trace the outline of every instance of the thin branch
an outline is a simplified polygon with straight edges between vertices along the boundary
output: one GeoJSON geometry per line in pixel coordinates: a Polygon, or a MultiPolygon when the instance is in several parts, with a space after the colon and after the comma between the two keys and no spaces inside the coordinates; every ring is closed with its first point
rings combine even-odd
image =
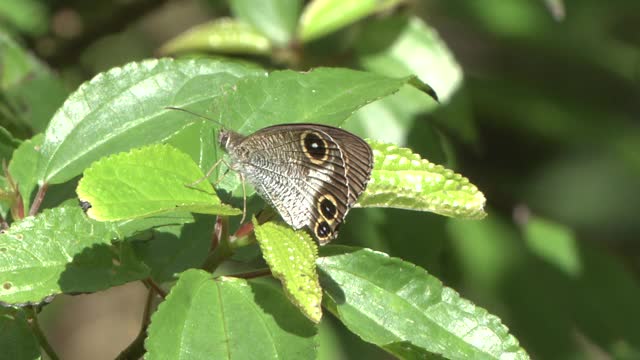
{"type": "Polygon", "coordinates": [[[47,355],[51,360],[59,360],[58,356],[48,341],[45,335],[40,326],[37,315],[38,315],[36,310],[34,306],[30,306],[27,308],[30,314],[29,324],[32,331],[34,335],[38,341],[41,347],[47,355]]]}
{"type": "Polygon", "coordinates": [[[165,299],[167,295],[166,291],[163,290],[153,279],[149,278],[146,279],[142,281],[149,287],[149,288],[154,290],[162,299],[165,299]]]}
{"type": "Polygon", "coordinates": [[[33,203],[29,211],[29,216],[34,216],[38,211],[43,201],[48,188],[48,184],[44,182],[39,188],[33,203]]]}

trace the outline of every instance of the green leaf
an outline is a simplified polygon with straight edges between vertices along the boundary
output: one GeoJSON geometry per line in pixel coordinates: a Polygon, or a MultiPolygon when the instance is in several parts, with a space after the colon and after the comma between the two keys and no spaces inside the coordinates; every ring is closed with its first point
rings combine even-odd
{"type": "Polygon", "coordinates": [[[401,2],[400,0],[353,0],[349,1],[337,0],[315,0],[307,5],[300,20],[299,31],[299,38],[305,43],[323,36],[355,22],[363,18],[381,11],[387,10],[401,2]]]}
{"type": "Polygon", "coordinates": [[[214,217],[199,215],[196,221],[188,224],[164,226],[154,229],[151,234],[151,238],[147,241],[137,241],[132,244],[138,257],[151,268],[153,280],[160,283],[176,280],[176,275],[188,269],[201,267],[210,251],[211,247],[211,235],[214,231],[216,222],[214,217]]]}
{"type": "Polygon", "coordinates": [[[202,113],[210,105],[213,98],[219,96],[223,85],[235,84],[240,77],[257,75],[264,72],[256,68],[234,63],[206,59],[176,60],[163,59],[136,62],[99,74],[71,95],[54,117],[46,131],[42,151],[43,160],[40,165],[40,182],[62,183],[78,175],[90,164],[101,157],[163,140],[195,120],[189,118],[176,116],[166,106],[189,107],[202,113]]]}
{"type": "Polygon", "coordinates": [[[209,273],[198,270],[189,270],[181,275],[177,283],[153,316],[145,345],[147,352],[145,358],[150,360],[163,359],[208,359],[218,357],[229,359],[263,358],[268,359],[316,359],[315,327],[307,320],[286,300],[279,287],[269,282],[222,277],[214,280],[209,273]]]}
{"type": "Polygon", "coordinates": [[[340,126],[358,109],[367,104],[397,92],[405,84],[424,86],[428,92],[428,85],[416,83],[414,77],[391,78],[371,73],[341,68],[317,68],[309,72],[303,73],[289,70],[275,71],[264,77],[251,77],[242,80],[219,101],[224,101],[213,107],[214,118],[219,118],[235,130],[247,134],[267,126],[283,123],[319,123],[336,126],[340,126]]]}
{"type": "Polygon", "coordinates": [[[250,0],[230,0],[231,10],[236,17],[250,25],[273,41],[277,45],[284,46],[290,42],[296,29],[298,18],[302,4],[302,0],[264,0],[260,1],[250,0]]]}
{"type": "Polygon", "coordinates": [[[374,154],[374,165],[371,178],[364,192],[359,198],[358,203],[360,207],[389,207],[433,212],[439,214],[452,217],[478,219],[487,215],[484,211],[485,197],[468,179],[441,166],[434,164],[414,153],[409,149],[369,140],[374,154]]]}
{"type": "Polygon", "coordinates": [[[11,158],[15,149],[20,145],[21,141],[14,138],[10,132],[6,129],[0,125],[0,164],[4,159],[7,163],[11,158]]]}
{"type": "Polygon", "coordinates": [[[15,223],[5,232],[0,234],[0,277],[2,284],[0,288],[0,302],[15,305],[26,303],[39,303],[51,296],[62,293],[83,292],[93,292],[147,277],[148,269],[137,262],[132,258],[130,249],[123,245],[119,257],[114,258],[110,243],[117,235],[112,224],[90,221],[78,206],[56,208],[44,211],[35,217],[28,217],[15,223]]]}
{"type": "Polygon", "coordinates": [[[205,176],[198,166],[189,156],[170,146],[156,144],[101,159],[85,171],[84,176],[80,181],[77,190],[79,200],[89,202],[92,207],[86,212],[89,217],[102,221],[109,221],[143,217],[175,210],[179,210],[218,215],[238,215],[241,211],[221,203],[210,183],[203,181],[197,182],[205,176]]]}
{"type": "Polygon", "coordinates": [[[47,26],[49,19],[46,3],[36,0],[23,0],[19,1],[4,1],[0,2],[0,23],[9,23],[21,31],[34,35],[39,35],[43,33],[47,30],[47,26]]]}
{"type": "Polygon", "coordinates": [[[351,131],[364,137],[373,138],[379,141],[388,142],[402,146],[406,144],[409,136],[415,128],[413,125],[418,115],[428,112],[436,108],[437,104],[436,102],[428,100],[428,95],[411,86],[403,86],[397,93],[369,104],[359,109],[349,118],[344,127],[344,129],[351,131]]]}
{"type": "Polygon", "coordinates": [[[498,359],[502,358],[525,359],[530,358],[499,319],[461,297],[453,290],[442,285],[440,281],[422,269],[414,265],[372,250],[343,247],[327,246],[317,264],[320,272],[320,280],[325,294],[325,306],[333,313],[352,331],[366,341],[373,343],[398,356],[410,354],[420,358],[437,355],[453,359],[498,359]]]}
{"type": "Polygon", "coordinates": [[[322,296],[315,264],[317,257],[317,247],[315,243],[305,231],[295,231],[286,224],[268,222],[260,226],[254,218],[253,222],[256,236],[264,257],[273,275],[282,282],[286,294],[293,304],[301,310],[305,316],[317,324],[322,319],[322,312],[321,308],[322,296]]]}
{"type": "Polygon", "coordinates": [[[53,114],[61,105],[68,92],[60,79],[46,66],[24,49],[11,38],[0,32],[0,88],[4,91],[0,92],[0,103],[4,104],[2,112],[12,115],[7,117],[14,123],[7,127],[16,137],[28,137],[34,132],[39,132],[44,130],[53,114]]]}
{"type": "Polygon", "coordinates": [[[18,310],[6,309],[0,308],[0,348],[2,348],[2,356],[6,359],[40,359],[40,347],[30,328],[25,315],[22,311],[18,310]]]}
{"type": "Polygon", "coordinates": [[[37,186],[37,173],[40,156],[40,149],[44,138],[42,134],[38,134],[31,139],[25,141],[18,147],[14,153],[8,168],[10,173],[18,187],[23,200],[24,209],[26,214],[30,207],[31,195],[37,186]]]}
{"type": "MultiPolygon", "coordinates": [[[[451,96],[458,88],[462,81],[462,70],[445,43],[440,38],[435,30],[429,27],[418,17],[409,17],[396,16],[366,22],[356,47],[360,64],[366,69],[383,75],[397,77],[411,75],[415,75],[424,82],[430,84],[443,102],[447,102],[451,96]]],[[[430,109],[425,107],[425,111],[430,109]]]]}
{"type": "Polygon", "coordinates": [[[527,220],[524,230],[524,237],[530,250],[551,264],[555,265],[569,276],[579,276],[582,271],[582,265],[578,245],[572,231],[568,228],[544,219],[534,217],[527,220]]]}
{"type": "Polygon", "coordinates": [[[160,53],[165,54],[174,54],[183,52],[206,51],[218,53],[234,54],[267,55],[271,52],[271,44],[268,38],[267,38],[249,25],[233,19],[223,18],[195,26],[170,40],[160,48],[160,53]]]}

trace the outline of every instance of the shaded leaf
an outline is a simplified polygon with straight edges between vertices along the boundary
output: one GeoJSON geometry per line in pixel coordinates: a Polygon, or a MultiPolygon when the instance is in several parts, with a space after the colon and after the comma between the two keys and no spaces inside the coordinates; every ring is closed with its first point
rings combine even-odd
{"type": "Polygon", "coordinates": [[[3,124],[16,136],[21,138],[30,137],[33,133],[43,131],[54,113],[61,105],[68,92],[60,79],[45,65],[5,34],[0,32],[0,83],[0,108],[0,112],[6,120],[11,120],[12,124],[3,124]]]}
{"type": "Polygon", "coordinates": [[[260,225],[253,219],[256,238],[260,246],[264,258],[269,266],[274,277],[281,281],[286,295],[309,319],[316,323],[322,319],[322,312],[321,308],[322,296],[315,264],[317,257],[317,245],[304,230],[296,231],[285,224],[270,222],[260,225]]]}
{"type": "Polygon", "coordinates": [[[269,282],[222,277],[214,280],[209,273],[198,270],[189,270],[182,274],[166,299],[153,315],[145,346],[147,350],[146,358],[151,360],[160,359],[201,359],[219,357],[230,359],[264,358],[269,359],[315,359],[316,347],[315,340],[316,328],[298,312],[286,299],[277,286],[269,282]]]}
{"type": "Polygon", "coordinates": [[[178,210],[221,215],[239,215],[241,211],[221,203],[212,186],[206,181],[197,182],[205,176],[195,162],[187,155],[168,145],[151,145],[146,147],[115,155],[102,159],[86,170],[78,185],[77,192],[80,200],[88,202],[91,206],[87,211],[88,216],[96,220],[110,221],[149,216],[173,210],[178,210]]]}
{"type": "Polygon", "coordinates": [[[18,359],[23,360],[36,359],[40,359],[40,347],[28,324],[25,314],[21,310],[0,309],[0,346],[2,349],[2,356],[6,359],[18,359]]]}

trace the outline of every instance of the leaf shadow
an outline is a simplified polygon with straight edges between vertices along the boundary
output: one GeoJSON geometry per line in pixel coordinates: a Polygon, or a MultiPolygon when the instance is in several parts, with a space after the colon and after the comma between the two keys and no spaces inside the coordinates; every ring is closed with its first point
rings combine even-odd
{"type": "Polygon", "coordinates": [[[306,338],[314,337],[317,333],[317,326],[311,326],[313,323],[304,316],[283,294],[279,283],[274,279],[255,279],[247,282],[251,288],[253,294],[255,303],[263,309],[266,313],[271,315],[281,329],[293,334],[306,338]],[[276,299],[273,294],[276,288],[280,296],[276,299]]]}
{"type": "Polygon", "coordinates": [[[74,295],[105,290],[111,287],[124,284],[129,282],[143,279],[149,276],[149,268],[141,262],[136,259],[128,243],[120,243],[113,245],[104,243],[94,245],[86,248],[74,256],[72,260],[66,265],[64,271],[59,275],[58,284],[62,293],[74,295]]]}

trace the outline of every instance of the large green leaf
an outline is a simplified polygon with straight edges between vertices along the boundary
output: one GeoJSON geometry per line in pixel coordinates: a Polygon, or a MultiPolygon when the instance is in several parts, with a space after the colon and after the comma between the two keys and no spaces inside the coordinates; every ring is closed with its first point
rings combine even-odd
{"type": "Polygon", "coordinates": [[[440,281],[421,268],[385,254],[365,249],[330,246],[323,248],[318,264],[321,283],[325,292],[325,305],[333,313],[352,331],[366,341],[373,343],[398,356],[410,358],[421,358],[437,355],[453,359],[529,359],[528,355],[498,318],[461,297],[453,290],[444,286],[440,281]]]}
{"type": "Polygon", "coordinates": [[[317,245],[304,230],[296,231],[285,224],[272,222],[259,225],[255,219],[253,220],[256,238],[260,246],[264,258],[268,264],[273,276],[281,281],[286,295],[309,319],[316,323],[320,321],[322,317],[321,302],[322,296],[315,264],[317,257],[317,245]]]}
{"type": "Polygon", "coordinates": [[[206,181],[199,181],[205,176],[196,163],[187,155],[168,145],[157,144],[104,158],[95,163],[86,171],[77,188],[78,198],[92,205],[87,212],[88,216],[96,220],[110,221],[149,216],[169,211],[179,210],[220,215],[239,215],[241,211],[221,203],[212,186],[206,181]]]}
{"type": "Polygon", "coordinates": [[[281,123],[319,123],[336,126],[340,126],[358,109],[365,105],[397,92],[404,85],[415,85],[430,93],[431,91],[428,85],[418,82],[414,77],[392,78],[371,73],[341,68],[318,68],[309,72],[303,73],[289,70],[275,71],[264,77],[253,77],[242,80],[233,88],[228,90],[214,109],[214,118],[220,119],[231,128],[245,134],[249,134],[263,127],[281,123]]]}
{"type": "Polygon", "coordinates": [[[209,273],[198,270],[189,270],[181,275],[176,285],[154,315],[148,331],[149,336],[144,344],[147,351],[146,359],[209,359],[213,358],[242,359],[315,359],[316,347],[315,341],[316,329],[302,314],[289,303],[276,284],[269,282],[222,277],[214,280],[209,273]]]}
{"type": "Polygon", "coordinates": [[[302,0],[263,0],[259,1],[251,0],[230,0],[231,9],[236,17],[249,24],[273,41],[276,44],[282,46],[287,44],[292,38],[296,29],[298,18],[302,4],[302,0]]]}
{"type": "Polygon", "coordinates": [[[161,59],[131,63],[98,75],[83,85],[69,97],[62,107],[55,115],[45,133],[39,177],[40,182],[62,183],[78,175],[92,162],[104,156],[163,140],[187,125],[194,118],[176,117],[165,106],[189,107],[204,112],[214,97],[219,96],[223,85],[235,84],[241,77],[264,73],[259,69],[234,63],[206,59],[178,60],[161,59]]]}
{"type": "Polygon", "coordinates": [[[147,277],[149,270],[135,259],[131,250],[126,244],[122,244],[119,252],[120,257],[114,256],[111,246],[111,241],[119,236],[111,224],[89,220],[78,206],[46,210],[34,217],[28,217],[15,223],[6,231],[0,234],[0,277],[2,284],[0,288],[0,302],[7,304],[39,303],[52,295],[76,292],[93,292],[147,277]]]}
{"type": "Polygon", "coordinates": [[[374,153],[374,165],[370,180],[364,192],[358,200],[358,205],[364,207],[388,207],[428,211],[448,216],[474,219],[484,217],[485,197],[468,179],[440,165],[436,165],[405,148],[399,148],[394,145],[381,143],[374,141],[369,141],[374,153]]]}

